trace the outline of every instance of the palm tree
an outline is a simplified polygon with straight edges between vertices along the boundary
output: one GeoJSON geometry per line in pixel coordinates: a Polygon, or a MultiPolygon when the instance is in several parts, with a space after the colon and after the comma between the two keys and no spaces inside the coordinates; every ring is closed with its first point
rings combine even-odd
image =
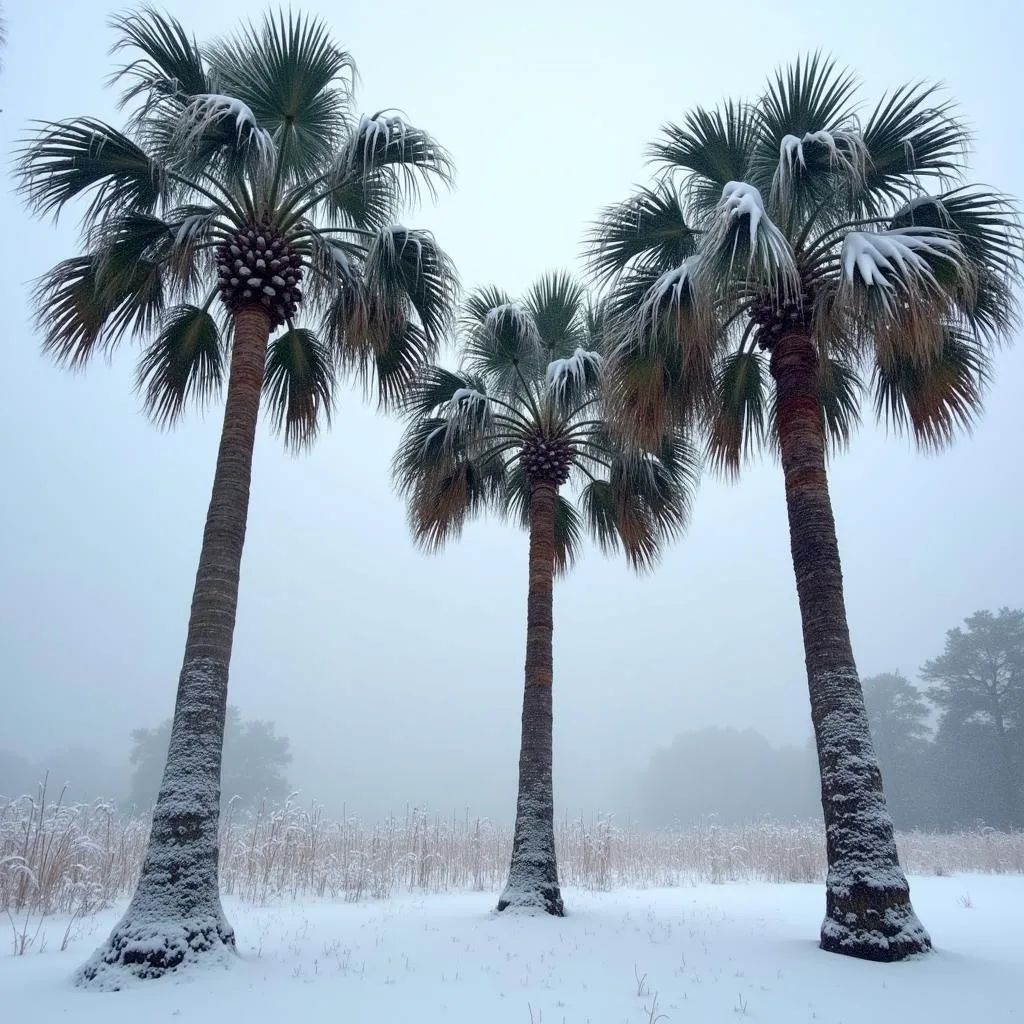
{"type": "Polygon", "coordinates": [[[654,564],[663,541],[685,527],[698,461],[681,431],[668,434],[655,452],[624,453],[611,439],[602,418],[598,385],[602,361],[595,348],[601,329],[600,311],[587,308],[583,290],[564,273],[542,277],[519,304],[495,287],[481,288],[467,299],[460,322],[463,369],[458,373],[434,366],[422,374],[407,403],[412,417],[395,458],[395,478],[407,499],[413,537],[424,549],[435,550],[460,533],[467,519],[488,510],[518,522],[529,534],[527,633],[518,798],[510,872],[497,908],[540,910],[560,917],[563,913],[554,844],[552,775],[553,579],[568,570],[578,554],[585,527],[606,552],[620,548],[638,571],[654,564]]]}
{"type": "Polygon", "coordinates": [[[679,422],[700,422],[714,467],[735,475],[744,457],[766,447],[781,457],[822,791],[829,869],[821,948],[870,959],[895,960],[931,946],[915,914],[897,855],[850,642],[837,541],[826,473],[826,449],[843,447],[857,422],[861,392],[871,390],[877,415],[927,448],[940,448],[971,421],[980,404],[993,343],[1007,337],[1014,320],[1012,285],[1019,271],[1018,221],[1009,200],[986,189],[963,185],[967,131],[930,86],[903,85],[859,118],[854,77],[815,55],[776,75],[757,104],[729,102],[713,110],[695,109],[680,125],[668,124],[649,153],[664,171],[651,187],[605,211],[590,240],[593,271],[611,287],[610,410],[625,434],[648,445],[679,422]]]}
{"type": "Polygon", "coordinates": [[[142,874],[126,915],[81,974],[81,980],[117,986],[119,964],[141,977],[157,976],[204,952],[234,948],[234,935],[222,912],[217,882],[219,788],[229,666],[248,504],[254,439],[261,400],[289,446],[305,447],[328,418],[338,374],[352,370],[387,406],[397,399],[417,368],[432,357],[451,317],[455,282],[450,263],[428,234],[390,223],[405,198],[450,177],[449,158],[428,135],[393,116],[356,117],[352,105],[353,62],[318,21],[295,15],[271,16],[230,38],[201,46],[173,19],[148,9],[113,19],[119,35],[115,50],[131,50],[133,58],[116,73],[131,111],[124,131],[89,117],[40,124],[26,141],[20,160],[21,188],[31,209],[56,215],[72,200],[86,198],[79,253],[55,266],[40,282],[35,295],[45,350],[59,362],[78,368],[128,335],[147,341],[137,371],[147,410],[161,426],[175,422],[190,399],[204,404],[226,387],[224,418],[177,693],[170,746],[142,874]]]}

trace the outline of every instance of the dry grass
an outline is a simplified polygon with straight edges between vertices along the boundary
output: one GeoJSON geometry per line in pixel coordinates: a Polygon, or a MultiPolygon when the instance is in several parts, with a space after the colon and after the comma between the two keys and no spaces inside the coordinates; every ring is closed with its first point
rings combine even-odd
{"type": "MultiPolygon", "coordinates": [[[[226,814],[221,833],[222,886],[225,892],[258,904],[284,899],[324,898],[354,900],[385,897],[411,888],[436,892],[461,889],[498,890],[504,882],[511,848],[511,829],[473,818],[442,818],[417,811],[370,825],[354,819],[330,821],[314,806],[311,810],[288,802],[253,815],[226,814]]],[[[821,825],[784,826],[768,823],[734,826],[704,825],[645,833],[603,818],[560,822],[557,832],[560,872],[563,885],[588,888],[673,886],[698,882],[755,881],[822,881],[826,869],[821,825]]],[[[121,816],[106,804],[68,806],[42,791],[36,799],[26,797],[0,804],[0,906],[14,923],[27,915],[86,915],[131,891],[141,863],[149,825],[148,817],[121,816]]],[[[961,872],[1024,873],[1024,832],[1005,833],[981,828],[949,835],[914,832],[898,836],[903,864],[910,873],[941,874],[961,872]]]]}

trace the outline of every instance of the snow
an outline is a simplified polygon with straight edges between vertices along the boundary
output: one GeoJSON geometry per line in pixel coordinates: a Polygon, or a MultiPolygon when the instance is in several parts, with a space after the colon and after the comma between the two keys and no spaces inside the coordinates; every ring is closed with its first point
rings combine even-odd
{"type": "Polygon", "coordinates": [[[878,232],[849,232],[844,238],[841,255],[844,278],[848,284],[854,284],[858,278],[867,287],[878,287],[888,290],[899,284],[904,287],[915,279],[921,283],[935,285],[935,278],[927,257],[942,259],[959,265],[962,254],[961,246],[952,234],[924,228],[904,228],[878,232]]]}
{"type": "Polygon", "coordinates": [[[750,250],[756,250],[758,230],[763,221],[766,225],[772,224],[766,214],[761,194],[756,187],[745,182],[731,181],[724,186],[719,208],[723,221],[730,223],[744,216],[749,217],[750,250]]]}
{"type": "Polygon", "coordinates": [[[467,892],[438,896],[405,895],[379,902],[284,903],[264,908],[226,900],[238,932],[238,957],[157,981],[138,982],[117,994],[83,992],[68,981],[73,971],[117,917],[120,907],[72,924],[66,950],[60,949],[68,919],[46,918],[44,951],[0,956],[0,1003],[5,1019],[43,1024],[71,1019],[84,1024],[134,1024],[153,1021],[245,1020],[254,1024],[297,1020],[414,1021],[432,1024],[643,1024],[657,1018],[664,1024],[729,1024],[748,1019],[764,1024],[906,1021],[951,1024],[982,1018],[988,1024],[1020,1020],[1024,934],[1018,923],[1024,908],[1024,877],[963,875],[912,878],[913,899],[936,939],[936,952],[895,964],[879,964],[828,954],[816,947],[823,895],[820,884],[731,884],[612,892],[563,890],[569,917],[495,915],[493,892],[467,892]]]}
{"type": "Polygon", "coordinates": [[[577,347],[572,356],[551,361],[546,369],[546,382],[558,402],[563,403],[576,400],[589,388],[596,384],[602,363],[601,354],[577,347]]]}
{"type": "Polygon", "coordinates": [[[237,142],[247,142],[255,148],[256,155],[266,163],[272,162],[276,149],[272,136],[259,126],[254,113],[244,101],[230,96],[212,93],[195,95],[183,113],[182,126],[187,140],[191,142],[201,137],[208,126],[226,119],[234,119],[237,142]]]}

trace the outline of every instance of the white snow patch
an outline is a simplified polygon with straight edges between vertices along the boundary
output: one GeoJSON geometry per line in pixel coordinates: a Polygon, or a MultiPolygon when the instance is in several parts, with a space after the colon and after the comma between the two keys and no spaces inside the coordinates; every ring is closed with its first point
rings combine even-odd
{"type": "Polygon", "coordinates": [[[590,388],[596,385],[602,364],[602,360],[599,353],[577,347],[572,356],[551,361],[546,370],[546,383],[557,401],[563,402],[575,400],[590,388]]]}
{"type": "Polygon", "coordinates": [[[254,147],[257,157],[265,163],[271,163],[277,150],[269,132],[259,127],[255,115],[249,106],[240,99],[226,95],[210,93],[195,95],[183,113],[181,129],[187,142],[195,142],[209,126],[224,120],[234,120],[236,138],[239,143],[247,142],[254,147]]]}
{"type": "Polygon", "coordinates": [[[645,1022],[664,1014],[662,1024],[687,1022],[785,1024],[801,1021],[926,1021],[930,1024],[956,1024],[981,1018],[988,1024],[1010,1024],[1020,1019],[1024,932],[1016,925],[1024,911],[1024,877],[964,875],[912,879],[915,901],[937,940],[937,952],[904,963],[877,964],[824,953],[816,946],[823,901],[821,885],[732,884],[605,892],[564,890],[569,917],[493,914],[494,893],[471,892],[363,903],[315,902],[258,907],[228,900],[240,947],[229,969],[191,969],[184,975],[140,983],[112,996],[83,993],[66,982],[77,963],[118,916],[118,908],[73,925],[68,949],[59,951],[67,919],[48,919],[46,951],[20,957],[0,956],[0,1005],[10,1021],[128,1024],[215,1020],[268,1021],[334,1020],[474,1024],[566,1023],[645,1022]]]}
{"type": "Polygon", "coordinates": [[[963,254],[960,244],[952,234],[931,229],[910,227],[879,232],[849,232],[844,238],[841,253],[844,278],[848,284],[854,284],[858,279],[867,287],[890,289],[899,287],[905,290],[915,280],[932,284],[936,283],[933,271],[926,257],[936,258],[959,264],[963,254]]]}

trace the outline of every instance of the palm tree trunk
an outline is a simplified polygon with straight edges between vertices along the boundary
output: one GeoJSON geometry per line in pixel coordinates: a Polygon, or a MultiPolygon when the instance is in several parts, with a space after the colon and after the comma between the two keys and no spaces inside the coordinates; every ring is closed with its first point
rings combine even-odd
{"type": "Polygon", "coordinates": [[[821,931],[822,949],[877,961],[893,961],[930,948],[930,939],[910,904],[909,886],[899,864],[892,821],[886,807],[881,775],[871,740],[861,686],[852,651],[843,592],[842,572],[826,472],[818,386],[819,367],[816,349],[809,337],[790,333],[779,340],[772,351],[771,370],[777,389],[777,427],[784,473],[791,545],[801,617],[812,717],[819,763],[828,860],[825,919],[821,931]]]}
{"type": "Polygon", "coordinates": [[[194,590],[182,668],[179,678],[169,749],[141,875],[129,907],[107,941],[81,970],[80,981],[105,988],[119,988],[122,968],[141,978],[157,977],[197,954],[234,949],[234,934],[223,913],[218,887],[220,776],[226,714],[228,676],[238,596],[240,568],[247,519],[253,451],[270,326],[269,316],[260,308],[246,308],[237,313],[223,426],[194,590]]]}
{"type": "Polygon", "coordinates": [[[510,908],[545,912],[559,917],[565,914],[558,881],[554,834],[552,765],[553,605],[554,548],[557,489],[552,482],[542,481],[531,485],[527,643],[517,810],[509,877],[498,903],[498,912],[510,908]]]}

